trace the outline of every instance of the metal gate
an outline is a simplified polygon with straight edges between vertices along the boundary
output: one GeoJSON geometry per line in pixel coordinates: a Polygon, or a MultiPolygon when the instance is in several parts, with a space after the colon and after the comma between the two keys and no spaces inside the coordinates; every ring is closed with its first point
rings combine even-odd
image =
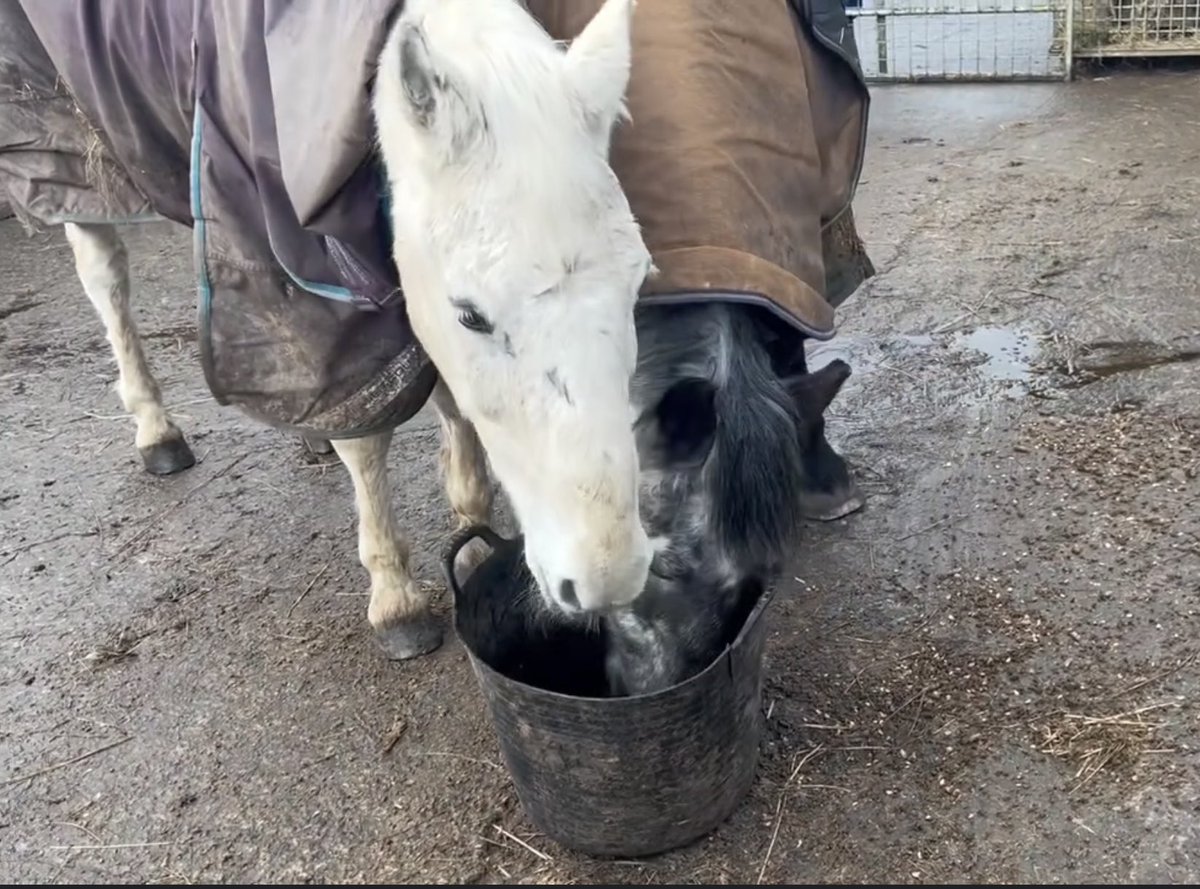
{"type": "MultiPolygon", "coordinates": [[[[847,2],[846,12],[851,18],[865,76],[869,80],[885,82],[1023,80],[1064,79],[1068,73],[1071,48],[1067,39],[1070,0],[941,0],[932,4],[927,0],[858,0],[861,6],[847,2]]],[[[1073,0],[1077,2],[1115,2],[1119,0],[1073,0]]]]}
{"type": "Polygon", "coordinates": [[[1073,54],[1080,58],[1173,56],[1200,55],[1200,0],[1075,0],[1073,54]]]}

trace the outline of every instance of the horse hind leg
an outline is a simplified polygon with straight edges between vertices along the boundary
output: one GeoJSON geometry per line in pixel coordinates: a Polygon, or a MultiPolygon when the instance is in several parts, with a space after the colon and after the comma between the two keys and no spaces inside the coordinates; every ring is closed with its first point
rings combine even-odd
{"type": "Polygon", "coordinates": [[[392,660],[409,659],[431,652],[441,646],[443,634],[439,625],[429,612],[427,596],[418,588],[410,573],[408,545],[398,529],[392,506],[387,461],[392,435],[391,431],[361,438],[334,441],[333,446],[350,475],[354,486],[358,521],[359,558],[371,579],[368,619],[385,654],[392,660]]]}
{"type": "Polygon", "coordinates": [[[86,294],[102,320],[118,366],[117,391],[126,410],[134,417],[136,424],[135,443],[147,471],[156,475],[168,475],[194,466],[195,458],[183,435],[163,406],[160,389],[148,365],[130,308],[130,280],[127,251],[114,226],[109,224],[81,224],[67,223],[64,232],[74,254],[76,270],[86,294]]]}
{"type": "MultiPolygon", "coordinates": [[[[440,379],[433,390],[432,398],[441,426],[441,468],[447,495],[458,529],[491,523],[495,493],[490,482],[486,454],[474,426],[462,416],[452,395],[440,379]]],[[[484,541],[477,538],[461,550],[456,558],[454,567],[457,576],[463,577],[480,564],[491,551],[484,541]]]]}
{"type": "Polygon", "coordinates": [[[329,439],[305,433],[298,433],[297,438],[300,448],[300,458],[306,465],[329,465],[339,462],[336,450],[329,439]]]}
{"type": "Polygon", "coordinates": [[[307,452],[313,455],[320,457],[330,456],[336,453],[331,441],[320,437],[305,434],[301,436],[302,443],[307,452]]]}

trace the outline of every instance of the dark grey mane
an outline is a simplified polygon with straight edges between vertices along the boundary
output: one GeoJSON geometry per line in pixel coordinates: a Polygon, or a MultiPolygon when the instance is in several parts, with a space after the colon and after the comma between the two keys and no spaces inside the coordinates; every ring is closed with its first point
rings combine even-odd
{"type": "Polygon", "coordinates": [[[631,394],[639,417],[639,451],[642,462],[643,521],[652,537],[668,537],[669,547],[661,554],[656,573],[671,578],[707,567],[725,579],[770,571],[798,525],[802,456],[797,431],[801,419],[791,394],[772,368],[756,318],[757,310],[729,304],[703,304],[694,306],[644,309],[638,317],[639,360],[631,394]]]}
{"type": "Polygon", "coordinates": [[[850,371],[840,362],[815,374],[784,378],[776,372],[768,349],[769,329],[758,309],[732,304],[643,308],[638,315],[639,359],[631,394],[637,414],[642,516],[649,534],[660,545],[648,586],[631,610],[609,617],[609,674],[614,693],[641,693],[665,687],[702,670],[730,642],[764,586],[774,579],[800,525],[806,434],[850,371]]]}

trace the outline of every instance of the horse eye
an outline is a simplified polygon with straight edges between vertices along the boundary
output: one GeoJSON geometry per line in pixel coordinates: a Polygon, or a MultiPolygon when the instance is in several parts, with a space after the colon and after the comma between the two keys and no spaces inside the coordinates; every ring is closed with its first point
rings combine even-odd
{"type": "Polygon", "coordinates": [[[484,316],[474,309],[463,309],[458,316],[459,323],[468,330],[483,334],[489,334],[493,332],[493,325],[484,316]]]}

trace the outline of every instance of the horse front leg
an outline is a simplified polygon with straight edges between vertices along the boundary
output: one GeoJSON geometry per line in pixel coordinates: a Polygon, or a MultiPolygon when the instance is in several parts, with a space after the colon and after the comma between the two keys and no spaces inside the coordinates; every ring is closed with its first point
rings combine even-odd
{"type": "MultiPolygon", "coordinates": [[[[441,443],[440,462],[446,492],[458,529],[479,525],[491,525],[494,493],[490,480],[486,453],[473,425],[463,417],[449,389],[440,379],[433,390],[432,400],[441,425],[441,443]]],[[[490,548],[478,537],[459,552],[454,565],[456,575],[463,578],[490,554],[490,548]]]]}
{"type": "Polygon", "coordinates": [[[371,579],[368,619],[385,654],[393,660],[409,659],[434,651],[442,644],[442,629],[429,611],[428,597],[417,587],[410,573],[408,544],[398,529],[392,506],[387,460],[393,433],[389,431],[363,438],[333,441],[333,446],[351,476],[355,492],[358,527],[359,558],[371,579]]]}
{"type": "Polygon", "coordinates": [[[194,466],[195,459],[181,432],[164,408],[159,387],[149,368],[130,308],[130,281],[127,251],[113,224],[65,224],[65,233],[74,255],[77,274],[89,299],[102,320],[118,366],[117,390],[124,407],[136,420],[135,443],[147,472],[165,476],[194,466]]]}

